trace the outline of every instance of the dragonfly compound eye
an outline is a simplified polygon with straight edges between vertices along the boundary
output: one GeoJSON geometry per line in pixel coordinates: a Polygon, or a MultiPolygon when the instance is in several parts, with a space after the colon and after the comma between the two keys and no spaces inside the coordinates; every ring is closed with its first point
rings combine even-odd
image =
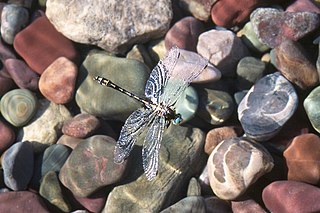
{"type": "Polygon", "coordinates": [[[181,114],[176,114],[174,120],[173,118],[172,122],[174,125],[179,125],[183,120],[181,116],[181,114]]]}

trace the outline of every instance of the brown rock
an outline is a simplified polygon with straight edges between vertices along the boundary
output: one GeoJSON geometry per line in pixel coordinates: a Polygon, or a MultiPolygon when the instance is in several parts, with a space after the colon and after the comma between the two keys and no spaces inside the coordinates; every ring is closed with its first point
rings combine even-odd
{"type": "Polygon", "coordinates": [[[84,140],[82,139],[81,139],[73,137],[67,135],[63,135],[58,139],[57,144],[62,144],[71,148],[72,149],[73,149],[82,141],[84,140]]]}
{"type": "Polygon", "coordinates": [[[76,79],[78,71],[77,66],[71,61],[64,57],[60,57],[54,61],[42,74],[39,81],[39,88],[42,94],[49,100],[57,104],[64,104],[70,102],[74,95],[76,79]]]}
{"type": "Polygon", "coordinates": [[[40,74],[51,64],[58,58],[63,56],[67,58],[76,63],[78,62],[78,54],[72,42],[65,37],[54,28],[54,27],[44,15],[34,21],[26,28],[16,35],[14,42],[14,48],[18,53],[26,62],[33,70],[40,74]]]}
{"type": "Polygon", "coordinates": [[[235,213],[248,213],[252,212],[257,213],[266,213],[266,212],[257,202],[252,199],[246,199],[248,200],[237,201],[233,201],[231,202],[232,212],[235,213]]]}
{"type": "Polygon", "coordinates": [[[311,133],[309,134],[305,134],[295,137],[289,147],[285,150],[284,155],[286,159],[287,164],[288,168],[288,180],[292,180],[306,182],[312,184],[319,184],[320,182],[320,138],[316,135],[311,133]]]}
{"type": "Polygon", "coordinates": [[[15,134],[12,128],[11,128],[7,125],[4,122],[0,121],[0,153],[2,153],[14,143],[15,139],[15,134]]]}

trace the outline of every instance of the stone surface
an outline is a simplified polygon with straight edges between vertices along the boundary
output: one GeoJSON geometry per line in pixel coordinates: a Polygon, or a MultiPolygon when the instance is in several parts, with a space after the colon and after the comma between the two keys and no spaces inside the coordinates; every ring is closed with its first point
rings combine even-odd
{"type": "Polygon", "coordinates": [[[187,196],[201,196],[201,188],[199,183],[196,178],[192,177],[190,180],[188,187],[187,194],[187,196]]]}
{"type": "Polygon", "coordinates": [[[9,5],[10,4],[13,4],[21,6],[26,8],[31,9],[32,4],[33,0],[8,0],[9,5]]]}
{"type": "Polygon", "coordinates": [[[27,27],[16,35],[14,42],[14,47],[17,52],[26,62],[30,67],[34,71],[41,75],[46,68],[51,64],[58,58],[63,56],[69,59],[77,64],[79,56],[75,48],[73,43],[58,32],[45,16],[42,16],[34,21],[27,27]]]}
{"type": "Polygon", "coordinates": [[[2,69],[1,71],[0,69],[0,96],[2,96],[13,88],[15,87],[14,82],[11,78],[7,72],[7,71],[2,69]]]}
{"type": "Polygon", "coordinates": [[[76,201],[78,201],[84,208],[90,212],[96,213],[100,213],[102,210],[106,202],[107,196],[105,189],[103,189],[96,192],[95,192],[91,195],[88,197],[75,197],[76,201]]]}
{"type": "Polygon", "coordinates": [[[135,43],[144,43],[152,39],[162,37],[168,29],[172,18],[171,0],[158,0],[146,1],[142,5],[140,1],[107,1],[101,0],[93,2],[91,1],[83,1],[67,2],[63,0],[48,0],[46,4],[46,14],[55,27],[67,37],[72,40],[81,43],[96,45],[110,52],[125,52],[135,43]]]}
{"type": "MultiPolygon", "coordinates": [[[[182,189],[185,192],[181,187],[189,182],[191,176],[198,172],[202,167],[204,137],[204,133],[200,130],[195,128],[170,125],[165,133],[161,144],[159,160],[159,169],[158,174],[153,181],[148,181],[143,172],[141,156],[141,151],[134,149],[128,161],[131,165],[127,168],[129,169],[125,184],[115,187],[111,192],[107,200],[105,208],[102,212],[158,212],[162,209],[169,206],[178,201],[182,189]]],[[[144,139],[143,135],[138,139],[137,144],[141,145],[144,139]]]]}
{"type": "Polygon", "coordinates": [[[229,77],[234,77],[237,64],[240,59],[246,56],[249,56],[249,52],[245,45],[243,44],[241,39],[236,36],[232,31],[226,30],[218,30],[212,29],[201,34],[198,39],[197,52],[201,55],[206,58],[222,72],[222,76],[229,77]]]}
{"type": "Polygon", "coordinates": [[[101,51],[101,52],[89,54],[83,63],[79,70],[78,82],[81,82],[77,89],[75,98],[78,105],[83,111],[93,115],[103,117],[109,119],[114,119],[123,121],[131,114],[133,110],[137,109],[139,106],[138,102],[114,89],[103,87],[93,80],[93,77],[98,75],[109,79],[116,84],[125,89],[139,96],[143,96],[145,84],[149,75],[149,70],[145,65],[137,61],[107,55],[106,53],[101,51]]]}
{"type": "Polygon", "coordinates": [[[210,197],[206,197],[205,200],[206,208],[207,212],[212,213],[216,212],[227,213],[232,213],[232,211],[229,203],[228,202],[228,201],[223,200],[215,196],[208,196],[210,197]]]}
{"type": "Polygon", "coordinates": [[[39,196],[35,193],[27,191],[22,191],[18,192],[6,192],[0,193],[0,211],[3,212],[11,212],[15,213],[22,212],[33,212],[50,213],[41,197],[39,196]]]}
{"type": "Polygon", "coordinates": [[[265,205],[270,212],[296,213],[305,212],[320,212],[320,204],[316,198],[320,196],[320,188],[305,183],[294,181],[275,181],[268,185],[263,191],[262,197],[265,205]]]}
{"type": "Polygon", "coordinates": [[[4,181],[7,187],[15,191],[25,190],[30,182],[33,172],[34,156],[31,143],[27,142],[17,142],[4,152],[1,161],[2,166],[4,173],[4,181]]]}
{"type": "Polygon", "coordinates": [[[270,172],[274,165],[272,157],[266,149],[258,143],[252,142],[244,138],[233,138],[225,140],[218,145],[209,156],[207,164],[210,184],[213,191],[220,199],[231,200],[235,199],[244,193],[248,188],[251,185],[255,182],[262,176],[267,173],[270,172]]]}
{"type": "Polygon", "coordinates": [[[33,118],[29,123],[29,124],[18,130],[17,141],[28,141],[33,143],[33,147],[36,152],[40,152],[50,145],[55,144],[61,134],[61,130],[64,122],[70,119],[71,115],[67,108],[62,105],[58,105],[52,102],[50,102],[42,98],[39,102],[39,107],[36,113],[33,118]]]}
{"type": "Polygon", "coordinates": [[[63,185],[70,189],[74,195],[82,197],[88,196],[102,187],[118,182],[123,176],[124,171],[126,167],[126,163],[120,164],[115,164],[113,160],[113,153],[115,144],[115,140],[107,136],[97,135],[89,138],[83,141],[74,149],[59,173],[59,178],[63,185]]]}
{"type": "Polygon", "coordinates": [[[65,57],[59,57],[50,65],[45,69],[41,76],[39,80],[39,89],[42,94],[49,100],[57,104],[65,104],[69,102],[74,98],[75,87],[78,71],[77,65],[65,57]]]}
{"type": "Polygon", "coordinates": [[[185,213],[189,212],[206,213],[206,209],[205,205],[204,198],[200,196],[189,196],[191,197],[187,197],[179,201],[173,205],[167,208],[160,212],[161,213],[167,213],[178,212],[185,213]]]}
{"type": "Polygon", "coordinates": [[[208,65],[197,78],[193,80],[193,83],[204,83],[215,82],[221,79],[221,74],[220,70],[219,70],[214,66],[212,64],[208,63],[208,65]]]}
{"type": "Polygon", "coordinates": [[[295,41],[299,40],[305,36],[309,33],[317,29],[320,23],[320,18],[317,13],[305,12],[296,12],[298,13],[285,12],[272,8],[259,8],[251,13],[250,19],[253,26],[254,30],[258,36],[259,40],[270,47],[273,48],[281,44],[283,40],[289,39],[295,41]]]}
{"type": "Polygon", "coordinates": [[[286,12],[309,12],[320,13],[320,8],[315,5],[313,0],[297,0],[292,3],[286,8],[286,12]]]}
{"type": "Polygon", "coordinates": [[[267,211],[260,206],[257,202],[252,199],[246,199],[248,200],[238,201],[233,201],[231,202],[232,210],[233,213],[248,213],[252,212],[259,213],[267,213],[267,211]]]}
{"type": "Polygon", "coordinates": [[[137,60],[143,63],[149,67],[151,70],[154,66],[154,64],[151,58],[145,45],[141,44],[137,44],[133,46],[131,50],[127,53],[126,58],[131,59],[137,60]]]}
{"type": "Polygon", "coordinates": [[[318,132],[320,132],[320,117],[318,111],[319,113],[320,101],[320,95],[319,97],[320,91],[320,86],[319,86],[314,89],[311,92],[304,101],[303,104],[304,108],[311,123],[314,129],[318,132]]]}
{"type": "Polygon", "coordinates": [[[16,139],[15,133],[12,127],[11,127],[6,123],[0,120],[0,136],[1,134],[0,141],[0,154],[1,154],[15,142],[15,137],[16,139]]]}
{"type": "Polygon", "coordinates": [[[288,180],[292,180],[304,182],[316,185],[320,183],[320,158],[319,154],[320,150],[320,138],[316,135],[311,133],[309,134],[303,134],[294,138],[292,142],[283,154],[285,158],[288,169],[288,180]]]}
{"type": "Polygon", "coordinates": [[[238,117],[247,136],[259,141],[268,140],[277,134],[285,123],[287,122],[296,110],[298,103],[298,97],[292,85],[278,72],[268,75],[259,80],[248,92],[244,98],[243,98],[238,107],[238,117]]]}
{"type": "Polygon", "coordinates": [[[176,46],[182,49],[193,51],[197,52],[196,51],[197,44],[199,35],[204,31],[204,26],[202,22],[191,16],[189,16],[180,20],[173,25],[167,33],[165,37],[165,45],[167,50],[169,50],[174,46],[176,46]]]}
{"type": "Polygon", "coordinates": [[[5,64],[4,64],[8,72],[18,87],[22,89],[28,89],[33,91],[37,91],[38,87],[39,75],[32,70],[30,68],[24,61],[17,59],[11,59],[13,58],[5,60],[5,64]]]}
{"type": "Polygon", "coordinates": [[[99,128],[100,124],[100,123],[99,119],[92,115],[84,113],[82,113],[77,115],[71,119],[65,122],[62,128],[62,130],[63,134],[77,138],[85,138],[90,136],[99,128]]]}
{"type": "Polygon", "coordinates": [[[77,138],[66,135],[63,135],[58,139],[57,144],[62,144],[71,148],[72,149],[73,149],[83,140],[78,138],[77,138]]]}
{"type": "Polygon", "coordinates": [[[217,2],[217,0],[179,0],[179,6],[196,18],[202,21],[208,21],[210,17],[211,6],[217,2]]]}
{"type": "Polygon", "coordinates": [[[4,118],[13,125],[17,127],[23,126],[29,122],[33,117],[35,114],[37,110],[37,103],[38,101],[36,97],[33,93],[26,89],[17,89],[7,92],[1,99],[0,105],[1,111],[1,113],[4,118]]]}
{"type": "Polygon", "coordinates": [[[301,45],[297,42],[292,41],[288,40],[284,40],[279,46],[275,48],[275,63],[277,67],[284,76],[291,82],[296,85],[300,88],[304,90],[313,87],[319,83],[319,78],[318,73],[316,67],[312,61],[311,61],[307,55],[307,53],[301,45]]]}
{"type": "Polygon", "coordinates": [[[29,17],[29,14],[27,9],[21,6],[16,5],[12,4],[8,4],[4,6],[4,7],[1,14],[1,37],[5,42],[9,44],[13,44],[14,39],[17,33],[19,32],[27,25],[29,17]]]}

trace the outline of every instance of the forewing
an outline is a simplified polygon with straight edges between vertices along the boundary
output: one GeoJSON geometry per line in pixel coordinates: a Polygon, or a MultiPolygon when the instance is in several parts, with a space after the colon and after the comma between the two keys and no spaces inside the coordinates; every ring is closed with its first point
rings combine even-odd
{"type": "Polygon", "coordinates": [[[159,103],[159,97],[160,97],[167,82],[168,78],[168,72],[174,68],[175,66],[180,53],[179,49],[176,47],[172,47],[165,58],[159,61],[152,71],[148,80],[146,84],[145,90],[145,94],[147,98],[151,99],[154,103],[159,103]]]}
{"type": "Polygon", "coordinates": [[[148,180],[152,180],[156,175],[158,170],[158,165],[159,151],[164,130],[165,126],[165,118],[162,116],[155,116],[154,120],[152,120],[144,141],[142,152],[143,165],[144,171],[148,180]]]}
{"type": "Polygon", "coordinates": [[[122,163],[129,155],[137,139],[137,137],[148,124],[151,118],[154,117],[154,113],[151,110],[143,108],[139,108],[130,115],[125,122],[121,130],[120,135],[115,147],[114,154],[114,162],[117,163],[122,163]]]}

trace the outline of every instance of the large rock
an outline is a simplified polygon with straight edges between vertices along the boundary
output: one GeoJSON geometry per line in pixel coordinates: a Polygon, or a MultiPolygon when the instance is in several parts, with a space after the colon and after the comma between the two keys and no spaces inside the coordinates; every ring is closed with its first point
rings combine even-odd
{"type": "Polygon", "coordinates": [[[87,0],[83,1],[48,0],[46,4],[46,15],[56,28],[59,31],[71,40],[81,43],[96,45],[110,52],[125,52],[135,43],[143,43],[151,39],[162,37],[168,29],[172,18],[171,0],[157,0],[143,1],[143,4],[140,0],[130,1],[100,0],[94,1],[87,0]]]}

